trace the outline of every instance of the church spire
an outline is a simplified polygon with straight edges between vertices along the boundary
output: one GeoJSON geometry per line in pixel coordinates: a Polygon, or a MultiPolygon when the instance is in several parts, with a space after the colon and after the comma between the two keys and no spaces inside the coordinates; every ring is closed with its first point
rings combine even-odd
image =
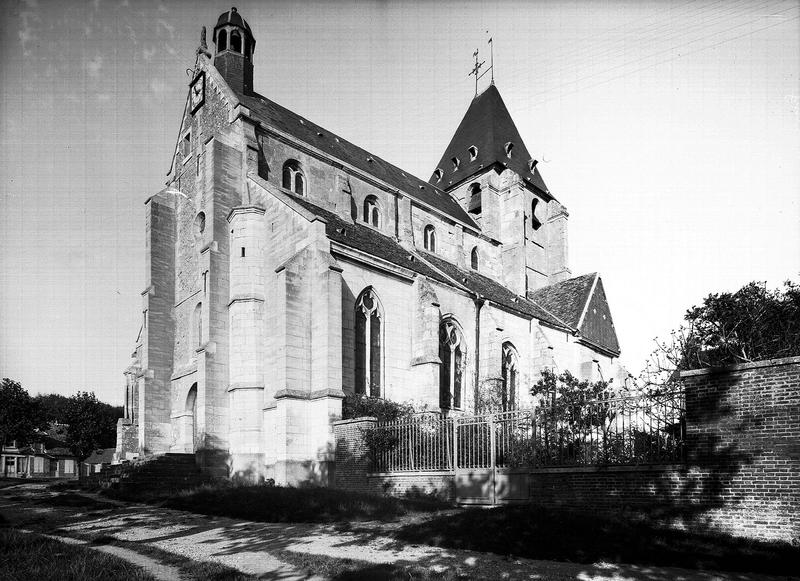
{"type": "Polygon", "coordinates": [[[493,168],[501,172],[507,168],[513,170],[529,185],[533,187],[546,197],[552,197],[536,167],[537,162],[529,153],[510,115],[496,86],[492,83],[484,92],[475,96],[431,178],[430,182],[445,190],[451,190],[476,174],[483,173],[493,168]]]}

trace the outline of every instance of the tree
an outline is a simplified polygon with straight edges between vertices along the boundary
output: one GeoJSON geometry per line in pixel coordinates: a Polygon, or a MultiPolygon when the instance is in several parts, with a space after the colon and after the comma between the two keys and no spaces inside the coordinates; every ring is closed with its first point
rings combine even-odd
{"type": "Polygon", "coordinates": [[[639,381],[640,386],[652,389],[661,389],[674,383],[679,371],[710,367],[718,367],[760,360],[800,355],[800,285],[786,280],[783,289],[769,290],[763,282],[751,282],[734,293],[709,294],[700,306],[694,306],[687,311],[684,318],[687,324],[672,332],[667,340],[656,340],[657,348],[652,354],[639,381]]]}
{"type": "Polygon", "coordinates": [[[43,429],[46,425],[37,402],[33,400],[19,382],[4,377],[0,389],[0,444],[15,440],[21,443],[29,443],[38,429],[43,429]]]}
{"type": "Polygon", "coordinates": [[[99,448],[112,447],[115,443],[117,420],[120,416],[118,409],[99,401],[93,392],[79,392],[69,398],[64,410],[64,421],[68,424],[67,433],[67,444],[70,449],[78,458],[83,459],[99,448]]]}

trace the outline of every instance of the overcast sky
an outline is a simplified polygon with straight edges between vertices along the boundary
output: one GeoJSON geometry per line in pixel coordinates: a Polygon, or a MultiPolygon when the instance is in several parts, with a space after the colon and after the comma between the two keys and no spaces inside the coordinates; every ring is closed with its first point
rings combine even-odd
{"type": "MultiPolygon", "coordinates": [[[[800,280],[800,5],[797,1],[687,0],[647,2],[241,2],[236,5],[256,34],[255,90],[420,177],[428,179],[475,93],[469,76],[475,47],[488,60],[488,37],[493,37],[496,83],[551,192],[570,210],[570,261],[573,274],[601,272],[627,367],[637,374],[657,337],[680,325],[684,312],[710,292],[731,291],[754,279],[776,286],[786,279],[800,280]]],[[[105,402],[122,402],[123,377],[140,323],[144,268],[144,199],[162,188],[178,131],[202,24],[211,29],[228,4],[205,2],[0,0],[0,376],[18,379],[31,393],[94,390],[105,402]]]]}

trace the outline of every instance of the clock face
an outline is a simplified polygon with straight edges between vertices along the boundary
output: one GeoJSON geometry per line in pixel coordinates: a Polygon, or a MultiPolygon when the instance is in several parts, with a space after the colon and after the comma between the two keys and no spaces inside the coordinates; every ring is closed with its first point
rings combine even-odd
{"type": "Polygon", "coordinates": [[[190,103],[191,113],[193,114],[204,104],[205,98],[205,72],[201,71],[195,78],[190,85],[190,103]]]}

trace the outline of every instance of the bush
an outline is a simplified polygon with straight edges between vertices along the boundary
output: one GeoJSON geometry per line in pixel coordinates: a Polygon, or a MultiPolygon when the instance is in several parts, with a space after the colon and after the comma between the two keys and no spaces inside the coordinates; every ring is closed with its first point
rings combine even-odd
{"type": "Polygon", "coordinates": [[[403,404],[380,398],[368,396],[361,394],[347,394],[343,402],[343,419],[351,419],[361,417],[376,417],[379,422],[386,422],[395,421],[411,415],[414,411],[413,407],[407,404],[403,404]]]}

